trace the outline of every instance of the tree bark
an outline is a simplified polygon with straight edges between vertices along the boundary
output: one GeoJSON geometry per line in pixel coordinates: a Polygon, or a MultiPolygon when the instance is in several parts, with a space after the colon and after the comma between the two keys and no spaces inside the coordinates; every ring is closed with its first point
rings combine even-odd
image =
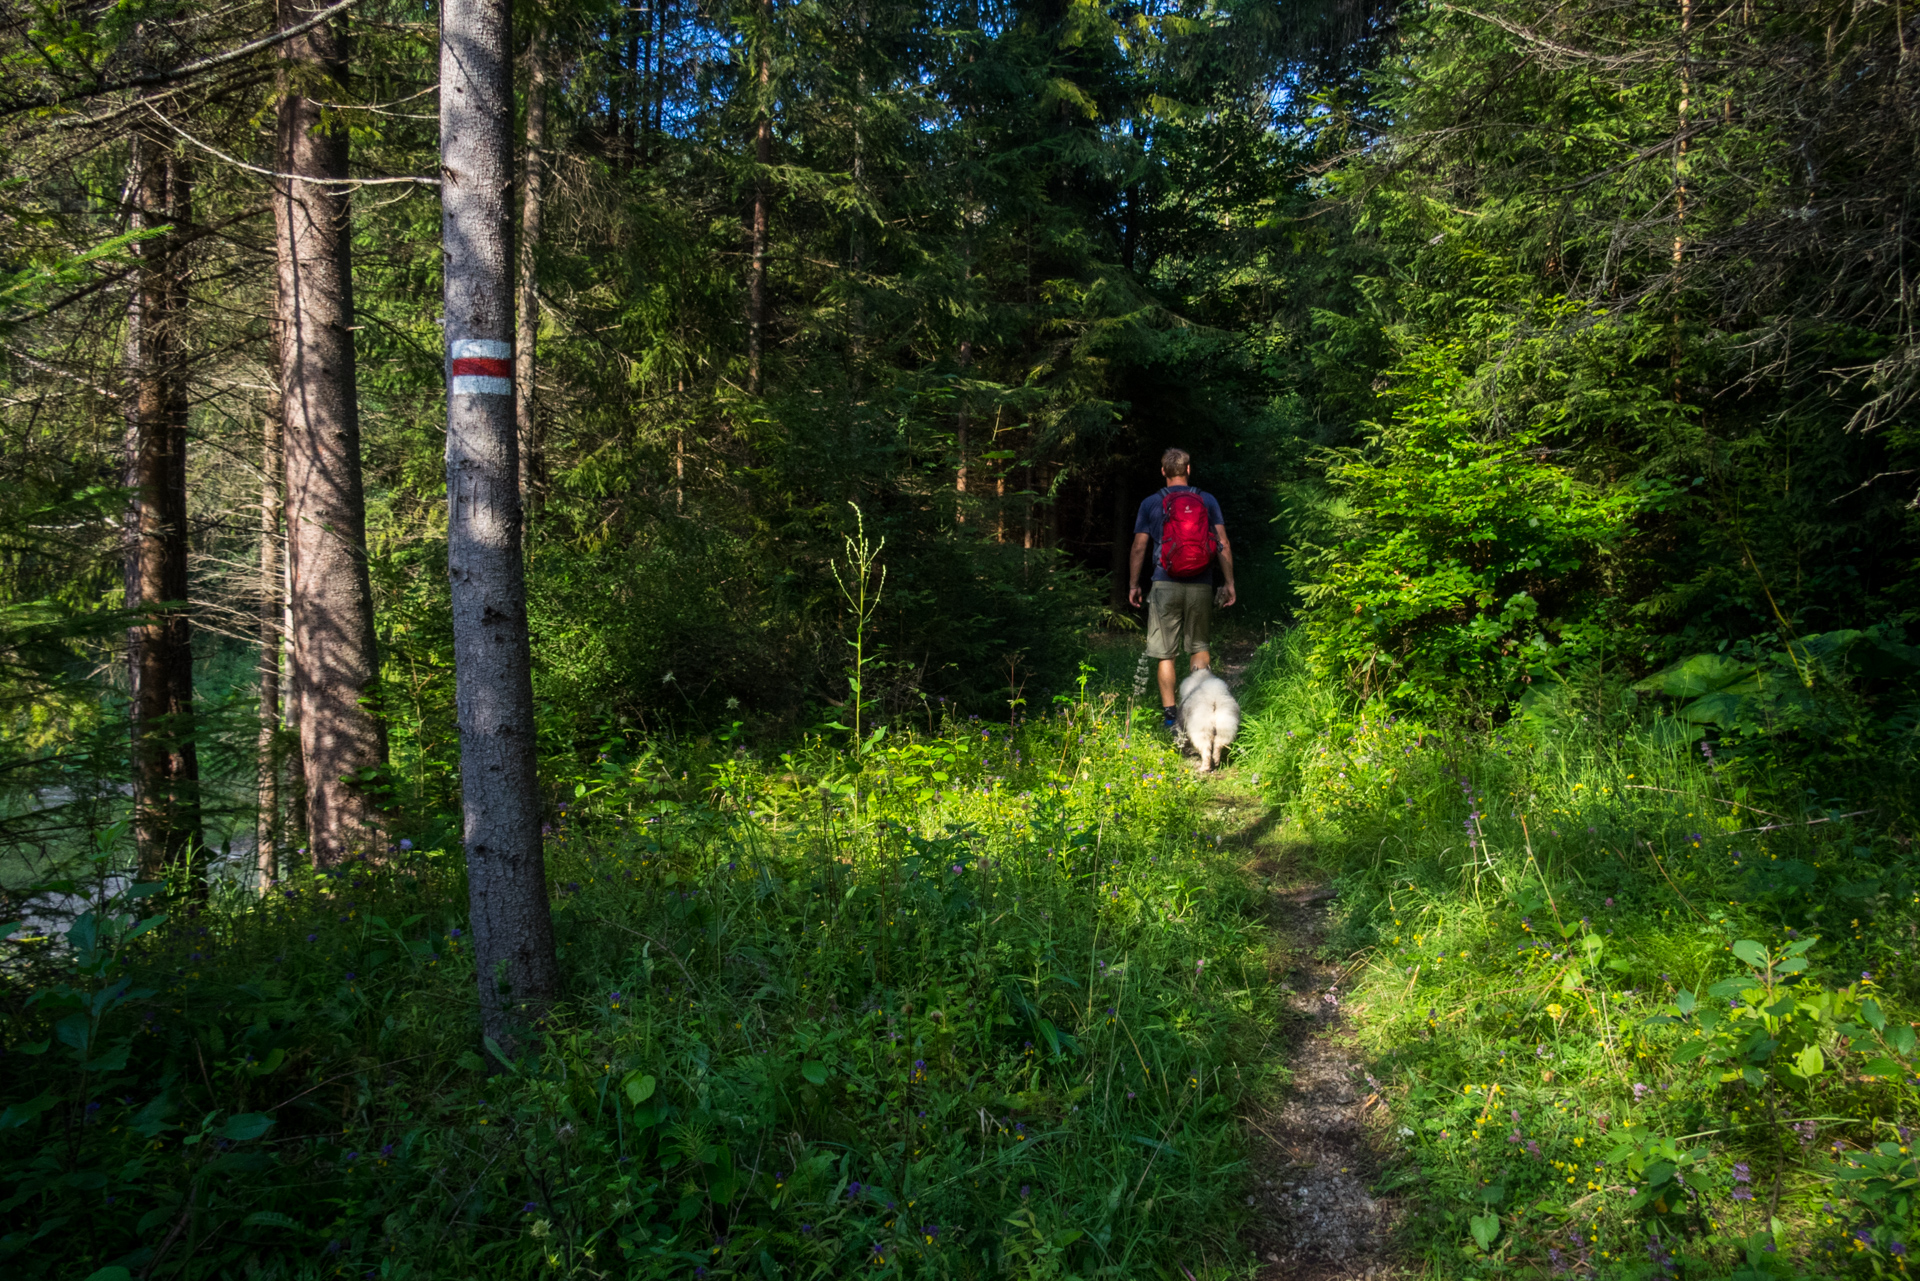
{"type": "Polygon", "coordinates": [[[259,528],[260,596],[258,614],[259,671],[257,765],[256,867],[259,889],[264,893],[277,876],[277,846],[281,835],[279,820],[279,731],[281,710],[280,673],[282,646],[282,572],[280,560],[280,411],[276,410],[264,419],[259,528]]]}
{"type": "MultiPolygon", "coordinates": [[[[200,838],[192,681],[191,623],[188,611],[186,465],[188,415],[182,328],[185,294],[180,236],[169,231],[137,243],[127,326],[128,394],[126,398],[125,478],[130,497],[124,529],[126,607],[147,611],[128,633],[135,839],[142,879],[154,880],[189,857],[200,838]]],[[[190,178],[184,160],[151,135],[134,133],[128,186],[133,230],[149,230],[190,221],[190,178]]]]}
{"type": "Polygon", "coordinates": [[[448,400],[447,459],[450,570],[466,852],[483,1032],[512,1054],[518,1028],[539,1017],[560,991],[541,841],[528,627],[522,559],[509,340],[512,324],[509,121],[513,118],[509,0],[450,0],[444,10],[441,39],[441,153],[448,400]]]}
{"type": "Polygon", "coordinates": [[[758,96],[754,133],[756,169],[750,227],[751,254],[748,284],[748,307],[747,388],[750,395],[761,392],[765,321],[770,192],[767,170],[771,162],[770,82],[771,0],[761,0],[762,25],[757,77],[758,96]]]}
{"type": "MultiPolygon", "coordinates": [[[[966,497],[968,486],[969,404],[965,390],[960,392],[956,420],[957,465],[955,486],[956,498],[956,524],[966,524],[966,497]]],[[[959,342],[957,362],[961,379],[966,377],[972,361],[972,345],[970,339],[959,342]]]]}
{"type": "MultiPolygon", "coordinates": [[[[358,853],[376,854],[378,814],[352,778],[385,762],[386,735],[371,703],[377,693],[378,666],[366,549],[354,351],[350,208],[346,188],[313,182],[347,177],[348,135],[340,121],[325,119],[314,92],[344,96],[348,49],[343,19],[316,27],[282,45],[278,115],[279,172],[294,176],[274,182],[285,492],[294,699],[301,742],[312,858],[324,867],[358,853]]],[[[279,21],[289,27],[308,17],[321,0],[280,0],[279,21]]]]}
{"type": "Polygon", "coordinates": [[[515,373],[515,409],[519,451],[518,481],[524,521],[532,520],[537,461],[537,415],[536,362],[539,316],[536,258],[542,232],[544,161],[547,100],[546,43],[544,29],[536,29],[530,42],[526,140],[516,320],[515,373]]]}

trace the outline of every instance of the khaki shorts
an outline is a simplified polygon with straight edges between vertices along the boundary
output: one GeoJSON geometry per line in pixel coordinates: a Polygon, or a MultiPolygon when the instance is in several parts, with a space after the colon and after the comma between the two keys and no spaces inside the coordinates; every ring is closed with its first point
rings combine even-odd
{"type": "Polygon", "coordinates": [[[1148,620],[1146,653],[1149,658],[1163,660],[1176,658],[1184,642],[1184,651],[1189,654],[1208,650],[1211,612],[1215,588],[1208,582],[1181,582],[1164,580],[1151,582],[1148,597],[1148,620]]]}

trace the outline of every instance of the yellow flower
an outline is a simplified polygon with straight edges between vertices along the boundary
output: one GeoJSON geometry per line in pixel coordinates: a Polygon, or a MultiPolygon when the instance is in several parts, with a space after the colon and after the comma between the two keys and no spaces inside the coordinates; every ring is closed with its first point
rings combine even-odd
{"type": "Polygon", "coordinates": [[[1546,1008],[1546,1012],[1556,1021],[1560,1020],[1565,1016],[1565,1011],[1563,1007],[1557,1003],[1551,1003],[1546,1008]]]}

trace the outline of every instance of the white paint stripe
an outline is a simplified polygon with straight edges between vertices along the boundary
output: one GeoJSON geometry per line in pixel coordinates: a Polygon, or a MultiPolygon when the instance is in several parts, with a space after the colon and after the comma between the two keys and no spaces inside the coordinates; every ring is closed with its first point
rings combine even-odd
{"type": "Polygon", "coordinates": [[[512,357],[512,345],[507,342],[479,339],[457,339],[449,341],[449,354],[451,359],[468,358],[487,358],[502,359],[512,357]]]}
{"type": "Polygon", "coordinates": [[[457,395],[511,395],[513,388],[511,380],[504,378],[481,376],[462,375],[451,378],[451,393],[457,395]]]}

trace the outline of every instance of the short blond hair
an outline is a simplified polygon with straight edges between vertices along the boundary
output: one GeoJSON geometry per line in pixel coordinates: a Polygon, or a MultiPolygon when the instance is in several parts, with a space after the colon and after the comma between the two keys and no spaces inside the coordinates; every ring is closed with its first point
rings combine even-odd
{"type": "Polygon", "coordinates": [[[1177,447],[1171,447],[1164,452],[1160,461],[1160,467],[1163,473],[1170,478],[1188,475],[1192,458],[1188,452],[1177,447]]]}

